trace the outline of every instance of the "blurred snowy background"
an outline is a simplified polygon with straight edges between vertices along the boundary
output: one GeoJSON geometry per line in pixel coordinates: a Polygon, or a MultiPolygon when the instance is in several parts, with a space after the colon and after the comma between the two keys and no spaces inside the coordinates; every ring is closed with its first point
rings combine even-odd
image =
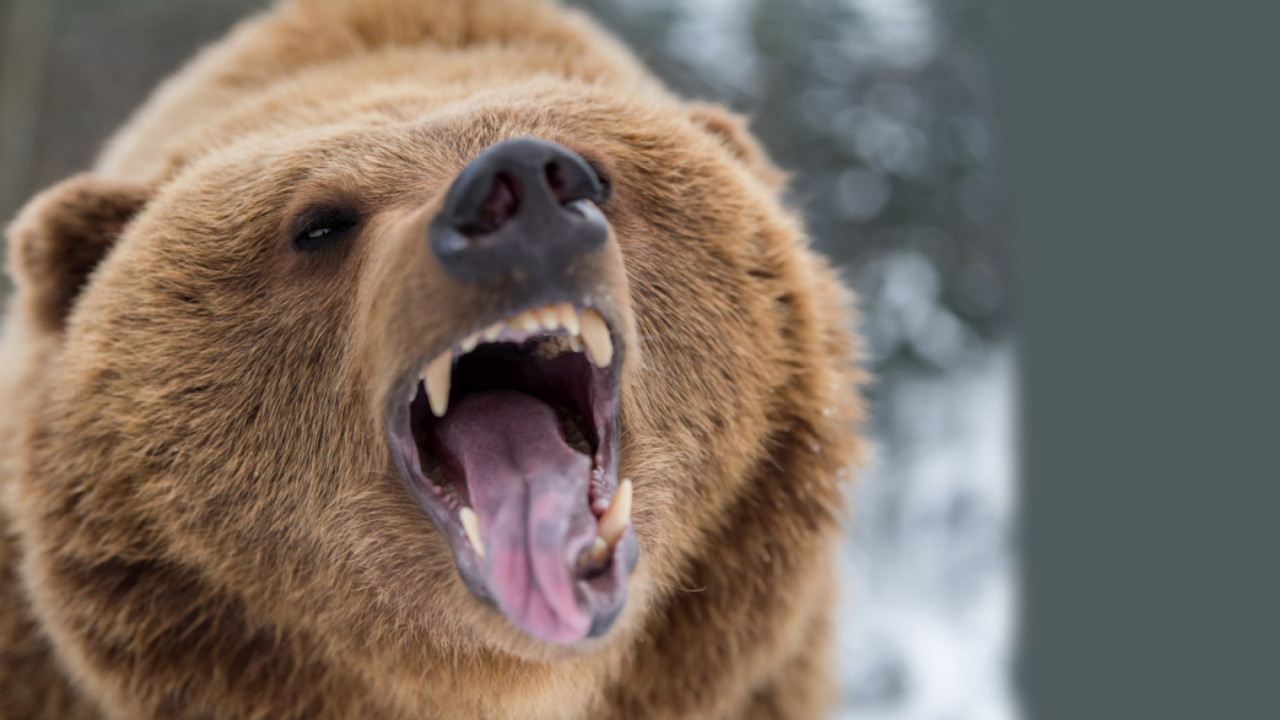
{"type": "MultiPolygon", "coordinates": [[[[716,99],[745,114],[777,161],[795,174],[793,201],[804,209],[817,246],[842,266],[861,299],[871,368],[879,379],[871,390],[876,461],[860,474],[843,565],[846,591],[838,644],[842,684],[841,720],[1012,720],[1020,716],[1011,683],[1016,621],[1015,534],[1015,363],[1006,254],[1000,242],[996,161],[1000,137],[993,118],[986,50],[994,19],[992,0],[568,0],[587,9],[631,44],[653,69],[684,95],[716,99]]],[[[0,221],[7,221],[30,194],[86,166],[102,140],[174,65],[264,0],[0,0],[0,221]]]]}

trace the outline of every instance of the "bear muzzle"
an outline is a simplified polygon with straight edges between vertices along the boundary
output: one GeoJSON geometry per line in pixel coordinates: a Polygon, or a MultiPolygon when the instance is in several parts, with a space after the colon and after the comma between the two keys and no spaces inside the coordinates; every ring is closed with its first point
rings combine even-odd
{"type": "Polygon", "coordinates": [[[550,141],[524,137],[497,142],[470,161],[435,199],[391,228],[371,275],[371,326],[388,328],[386,336],[374,336],[367,346],[384,348],[377,358],[403,358],[388,370],[384,409],[391,457],[417,501],[447,541],[464,585],[524,634],[545,642],[566,646],[608,632],[626,604],[627,581],[638,560],[639,546],[631,521],[631,483],[618,477],[620,395],[623,364],[636,337],[621,249],[598,204],[607,198],[599,176],[578,154],[550,141]]]}

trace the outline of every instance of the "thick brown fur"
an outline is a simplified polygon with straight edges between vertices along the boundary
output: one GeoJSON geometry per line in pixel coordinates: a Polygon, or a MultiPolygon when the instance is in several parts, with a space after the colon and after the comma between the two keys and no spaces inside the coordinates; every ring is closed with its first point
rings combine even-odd
{"type": "Polygon", "coordinates": [[[684,103],[664,91],[625,50],[580,14],[538,0],[292,0],[248,21],[168,81],[112,141],[92,174],[74,178],[34,199],[9,229],[9,269],[15,284],[0,348],[0,523],[0,715],[10,718],[810,718],[826,707],[833,549],[839,541],[843,482],[857,454],[861,408],[848,297],[825,262],[810,252],[797,217],[778,199],[784,180],[738,118],[714,106],[684,103]],[[533,642],[465,590],[443,539],[394,472],[381,416],[391,383],[427,350],[440,351],[496,307],[493,296],[451,284],[420,240],[444,190],[469,160],[498,140],[523,135],[543,137],[573,148],[610,175],[614,195],[601,205],[617,239],[601,282],[625,338],[619,476],[633,478],[640,556],[624,615],[606,636],[565,650],[533,642]],[[319,259],[290,252],[285,231],[292,211],[325,196],[356,203],[366,219],[355,242],[319,259]]]}

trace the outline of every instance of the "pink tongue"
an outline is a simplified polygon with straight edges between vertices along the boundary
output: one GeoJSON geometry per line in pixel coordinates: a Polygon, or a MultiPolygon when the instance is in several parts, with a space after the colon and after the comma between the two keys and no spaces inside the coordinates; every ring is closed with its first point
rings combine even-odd
{"type": "Polygon", "coordinates": [[[557,415],[551,407],[535,397],[515,391],[505,390],[463,395],[435,427],[444,461],[465,478],[470,503],[477,515],[486,552],[485,565],[488,586],[500,609],[525,632],[549,642],[570,643],[585,637],[591,626],[591,614],[575,597],[575,560],[595,536],[595,519],[586,505],[592,460],[566,445],[557,415]]]}

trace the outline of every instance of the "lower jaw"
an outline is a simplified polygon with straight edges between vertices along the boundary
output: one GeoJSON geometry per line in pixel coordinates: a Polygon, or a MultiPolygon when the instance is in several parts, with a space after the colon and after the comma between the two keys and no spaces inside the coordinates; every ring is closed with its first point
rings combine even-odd
{"type": "MultiPolygon", "coordinates": [[[[623,351],[596,310],[581,310],[581,333],[568,321],[549,322],[550,308],[541,308],[542,329],[528,319],[489,327],[481,343],[474,335],[429,362],[416,389],[393,419],[392,444],[419,501],[450,545],[460,576],[477,597],[490,603],[537,642],[571,644],[607,631],[625,603],[627,576],[637,560],[637,544],[628,524],[607,523],[619,486],[616,474],[619,374],[623,351]],[[519,619],[540,611],[529,604],[531,598],[556,611],[551,616],[565,621],[530,627],[519,619]],[[579,567],[577,553],[589,546],[594,564],[579,567]],[[491,555],[498,549],[506,552],[500,564],[491,555]],[[580,419],[580,423],[564,423],[565,414],[580,419]]],[[[571,307],[554,308],[561,320],[571,307]]]]}
{"type": "MultiPolygon", "coordinates": [[[[432,479],[419,466],[405,472],[419,503],[448,542],[460,577],[477,600],[488,606],[511,632],[502,645],[519,650],[518,655],[531,658],[567,657],[597,646],[600,638],[612,628],[626,606],[628,578],[638,559],[638,546],[634,533],[629,524],[610,550],[607,561],[591,577],[579,577],[574,584],[580,610],[589,616],[589,622],[576,632],[546,634],[521,624],[515,617],[512,608],[504,608],[490,587],[494,584],[485,555],[478,553],[460,518],[461,513],[470,509],[466,489],[460,491],[441,476],[432,479]]],[[[611,423],[598,431],[604,442],[593,458],[590,474],[583,476],[579,489],[588,506],[597,505],[592,519],[598,524],[600,519],[599,509],[616,495],[618,484],[613,459],[616,455],[616,434],[611,423]]],[[[418,453],[414,452],[407,460],[420,462],[418,453]]]]}

